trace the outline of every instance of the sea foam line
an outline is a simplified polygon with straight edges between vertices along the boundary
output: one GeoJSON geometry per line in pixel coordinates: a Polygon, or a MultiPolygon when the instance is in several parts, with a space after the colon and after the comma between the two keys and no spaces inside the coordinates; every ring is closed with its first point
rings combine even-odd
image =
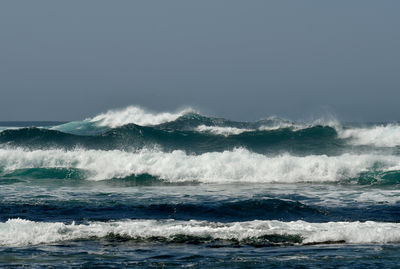
{"type": "Polygon", "coordinates": [[[254,242],[269,235],[291,236],[298,236],[299,240],[294,241],[294,243],[311,244],[333,242],[362,244],[367,243],[400,243],[400,223],[383,223],[371,221],[363,222],[341,222],[311,223],[303,221],[282,222],[275,220],[265,221],[253,220],[255,221],[225,223],[202,221],[152,220],[130,220],[106,222],[91,222],[84,224],[67,224],[59,222],[37,222],[21,219],[10,219],[0,224],[0,246],[22,246],[53,243],[72,240],[102,238],[113,235],[129,239],[150,240],[154,238],[162,238],[166,241],[172,240],[178,236],[186,236],[200,238],[210,238],[207,240],[235,240],[246,244],[254,242]]]}

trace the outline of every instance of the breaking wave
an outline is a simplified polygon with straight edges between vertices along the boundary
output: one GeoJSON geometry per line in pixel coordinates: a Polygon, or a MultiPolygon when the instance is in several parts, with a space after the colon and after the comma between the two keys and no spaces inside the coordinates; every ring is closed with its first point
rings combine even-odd
{"type": "Polygon", "coordinates": [[[113,128],[124,125],[132,123],[143,126],[150,125],[155,125],[160,124],[166,122],[170,122],[175,120],[181,116],[194,111],[195,110],[191,108],[187,108],[174,113],[164,112],[160,113],[156,113],[150,112],[142,108],[135,106],[130,106],[126,108],[119,110],[110,110],[105,113],[100,114],[88,120],[91,122],[95,122],[98,126],[107,126],[113,128]]]}
{"type": "Polygon", "coordinates": [[[372,126],[361,128],[352,128],[344,129],[339,131],[339,137],[345,139],[349,139],[351,144],[358,145],[370,145],[380,147],[393,147],[400,146],[400,126],[397,124],[390,124],[386,125],[380,125],[372,126]]]}
{"type": "MultiPolygon", "coordinates": [[[[272,146],[271,151],[295,149],[299,151],[304,150],[307,154],[318,148],[323,147],[322,151],[336,150],[338,146],[358,147],[363,146],[375,147],[396,148],[400,147],[400,127],[397,123],[387,124],[370,124],[363,127],[341,124],[336,120],[316,120],[308,123],[304,122],[296,122],[276,117],[271,117],[253,122],[243,122],[205,116],[190,108],[182,109],[175,112],[169,112],[155,113],[136,106],[131,106],[124,109],[107,111],[94,117],[79,121],[71,122],[48,128],[63,133],[65,137],[71,134],[79,136],[65,142],[70,144],[91,145],[94,149],[99,136],[105,136],[122,132],[127,144],[152,146],[150,144],[166,145],[166,149],[172,148],[185,150],[189,148],[195,148],[198,152],[202,146],[204,151],[228,150],[234,147],[245,147],[258,152],[272,146]],[[308,139],[312,140],[299,147],[298,143],[308,139]],[[87,142],[86,136],[92,136],[93,142],[87,142]],[[285,146],[273,146],[278,143],[285,143],[285,146]]],[[[61,134],[42,131],[38,139],[37,131],[33,140],[29,135],[23,136],[28,131],[13,130],[1,127],[0,143],[13,142],[18,138],[22,141],[26,139],[25,144],[32,144],[44,142],[45,146],[52,143],[61,148],[64,140],[57,144],[57,139],[60,139],[61,134]]],[[[102,144],[113,143],[116,141],[102,141],[102,144]]],[[[116,143],[120,146],[125,142],[121,140],[116,143]]],[[[100,147],[96,148],[109,149],[113,147],[100,147]]],[[[30,131],[31,135],[36,131],[30,131]]]]}
{"type": "Polygon", "coordinates": [[[149,111],[137,106],[130,106],[123,109],[116,109],[105,112],[91,118],[88,118],[82,121],[75,121],[53,127],[52,129],[75,134],[84,134],[89,135],[98,134],[107,130],[129,124],[134,124],[144,126],[158,125],[164,123],[174,121],[180,117],[189,113],[193,113],[196,111],[191,108],[185,108],[174,113],[166,112],[158,113],[149,111]]]}
{"type": "Polygon", "coordinates": [[[179,150],[168,152],[146,149],[135,152],[129,152],[114,150],[109,151],[76,149],[68,151],[59,149],[43,150],[27,150],[20,148],[0,149],[0,167],[3,175],[14,174],[21,169],[34,169],[39,168],[54,169],[79,169],[87,173],[73,173],[69,175],[85,175],[88,180],[101,180],[117,178],[125,178],[130,176],[147,174],[167,182],[194,182],[211,183],[244,182],[283,183],[306,182],[332,182],[351,181],[360,177],[369,182],[382,181],[386,178],[397,184],[400,167],[400,157],[388,155],[364,154],[359,155],[345,154],[338,156],[317,155],[297,156],[286,154],[275,156],[268,156],[251,152],[245,149],[236,149],[229,151],[204,153],[199,155],[191,155],[179,150]]]}
{"type": "Polygon", "coordinates": [[[383,223],[371,221],[363,222],[341,222],[311,223],[303,221],[282,222],[273,220],[269,221],[255,221],[223,223],[204,221],[149,220],[131,220],[108,222],[90,222],[86,224],[67,224],[60,222],[37,222],[21,219],[11,219],[0,224],[0,246],[22,246],[54,243],[75,240],[87,240],[100,239],[124,241],[129,240],[141,242],[183,243],[190,244],[213,244],[218,243],[261,246],[266,246],[280,244],[299,244],[356,243],[360,244],[371,243],[400,243],[400,223],[383,223]]]}

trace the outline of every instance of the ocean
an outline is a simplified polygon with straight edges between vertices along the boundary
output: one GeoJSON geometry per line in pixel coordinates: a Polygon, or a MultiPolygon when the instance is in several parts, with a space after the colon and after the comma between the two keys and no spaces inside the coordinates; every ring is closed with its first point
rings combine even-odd
{"type": "Polygon", "coordinates": [[[400,123],[342,123],[336,120],[320,120],[302,122],[273,117],[251,122],[205,116],[190,108],[162,113],[149,112],[136,105],[122,109],[109,111],[80,121],[68,122],[0,122],[0,267],[52,267],[63,268],[78,267],[241,268],[400,268],[400,123]]]}

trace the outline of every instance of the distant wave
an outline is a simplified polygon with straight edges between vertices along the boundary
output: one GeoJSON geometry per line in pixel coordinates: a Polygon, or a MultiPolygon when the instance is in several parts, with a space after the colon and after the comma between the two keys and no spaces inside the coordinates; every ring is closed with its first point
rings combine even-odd
{"type": "Polygon", "coordinates": [[[336,154],[343,148],[344,142],[337,138],[337,132],[331,127],[318,126],[297,130],[287,128],[265,131],[256,131],[240,132],[236,135],[223,135],[212,133],[192,131],[164,129],[157,126],[153,127],[130,124],[111,129],[101,134],[93,136],[83,135],[76,135],[53,130],[34,128],[27,128],[15,130],[6,130],[0,133],[0,143],[15,146],[27,147],[32,149],[57,148],[69,149],[78,147],[107,150],[117,149],[124,150],[135,150],[143,148],[156,147],[166,151],[171,151],[176,149],[198,154],[208,152],[230,150],[240,147],[259,153],[268,153],[295,152],[302,155],[307,154],[336,154]]]}
{"type": "Polygon", "coordinates": [[[386,223],[370,221],[364,222],[341,222],[311,223],[299,220],[290,222],[285,222],[273,220],[266,221],[256,220],[244,222],[236,222],[226,223],[203,221],[149,220],[133,220],[102,222],[90,222],[86,224],[65,224],[61,222],[37,222],[21,219],[11,219],[0,224],[0,245],[12,247],[54,243],[62,241],[104,239],[113,241],[125,241],[129,240],[143,242],[159,242],[181,244],[223,244],[260,246],[279,245],[285,245],[341,243],[354,244],[383,243],[400,243],[400,223],[386,223]]]}
{"type": "Polygon", "coordinates": [[[338,139],[346,140],[349,145],[358,146],[391,147],[395,147],[400,146],[400,125],[396,124],[390,124],[370,125],[363,127],[344,126],[334,119],[323,120],[323,119],[313,121],[308,123],[300,122],[295,122],[273,116],[265,119],[253,122],[241,122],[218,118],[210,117],[199,114],[193,109],[189,108],[183,109],[173,113],[169,112],[155,113],[136,106],[131,106],[124,109],[116,110],[112,110],[82,121],[71,122],[53,127],[52,129],[68,133],[80,135],[98,135],[116,128],[129,124],[133,124],[143,126],[150,126],[158,129],[180,131],[193,131],[204,133],[227,136],[238,135],[247,132],[268,131],[284,129],[295,131],[312,128],[316,126],[321,126],[335,129],[338,139]]]}
{"type": "Polygon", "coordinates": [[[84,135],[94,135],[102,133],[111,129],[121,127],[128,124],[133,124],[143,126],[153,126],[160,129],[179,130],[185,130],[210,131],[214,128],[230,128],[237,131],[225,134],[238,134],[244,131],[249,130],[256,131],[257,129],[262,130],[271,130],[275,129],[297,127],[293,122],[275,117],[270,117],[266,119],[255,122],[240,122],[219,118],[210,117],[199,114],[194,109],[190,108],[183,109],[174,113],[167,112],[157,113],[149,112],[142,108],[135,106],[131,106],[124,109],[116,110],[111,110],[105,113],[100,114],[92,118],[88,118],[82,121],[74,121],[56,126],[51,129],[68,133],[84,135]]]}

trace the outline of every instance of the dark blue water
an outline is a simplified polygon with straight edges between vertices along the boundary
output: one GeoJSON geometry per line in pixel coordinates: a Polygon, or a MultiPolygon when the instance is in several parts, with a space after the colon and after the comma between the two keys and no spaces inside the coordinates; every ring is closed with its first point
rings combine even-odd
{"type": "Polygon", "coordinates": [[[343,125],[337,122],[300,123],[274,118],[253,122],[241,122],[209,117],[186,111],[167,114],[151,114],[134,106],[121,111],[108,112],[80,122],[4,124],[0,131],[0,260],[1,266],[60,267],[175,267],[246,268],[250,267],[315,268],[396,268],[398,264],[400,233],[400,158],[399,154],[400,128],[396,123],[388,124],[343,125]]]}

